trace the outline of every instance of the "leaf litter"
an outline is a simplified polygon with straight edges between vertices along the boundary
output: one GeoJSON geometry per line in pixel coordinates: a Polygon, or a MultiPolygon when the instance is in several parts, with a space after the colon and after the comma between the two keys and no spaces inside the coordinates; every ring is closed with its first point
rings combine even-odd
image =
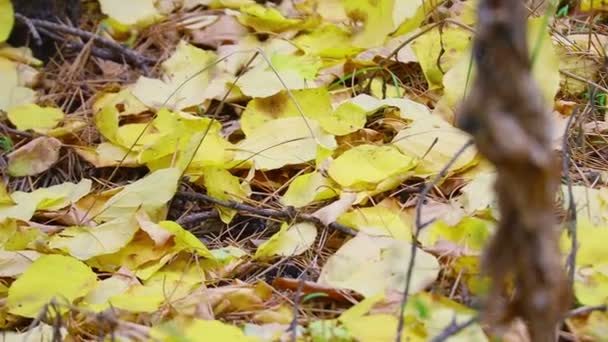
{"type": "MultiPolygon", "coordinates": [[[[65,36],[57,58],[43,65],[27,48],[0,43],[0,129],[4,164],[0,188],[0,327],[8,339],[39,338],[46,341],[58,335],[86,340],[96,335],[123,339],[267,341],[292,339],[316,341],[395,341],[400,298],[406,280],[411,282],[402,338],[423,342],[441,334],[444,328],[473,319],[477,312],[469,307],[483,296],[486,279],[479,278],[479,255],[497,220],[492,187],[493,171],[471,148],[461,155],[424,204],[423,215],[437,219],[413,242],[415,207],[420,188],[442,168],[469,138],[453,126],[454,112],[471,82],[470,41],[475,25],[475,0],[429,6],[425,1],[359,0],[256,2],[248,0],[100,1],[85,10],[92,20],[81,23],[80,29],[92,32],[104,26],[103,36],[154,59],[150,72],[94,55],[91,44],[70,50],[71,39],[65,36]],[[411,279],[405,274],[413,243],[418,254],[411,279]],[[191,193],[205,193],[207,200],[193,200],[191,193]]],[[[529,19],[529,43],[537,53],[533,71],[545,98],[555,109],[556,124],[590,101],[594,106],[576,119],[579,126],[566,132],[578,219],[579,239],[574,286],[578,305],[590,307],[608,304],[608,257],[601,247],[607,231],[606,154],[604,150],[606,91],[601,63],[606,39],[599,22],[582,29],[573,24],[585,11],[571,16],[529,19]]],[[[570,317],[563,328],[580,338],[605,339],[606,309],[570,317]]],[[[0,0],[0,42],[7,39],[15,21],[11,2],[0,0]]],[[[474,322],[451,339],[467,341],[488,341],[482,326],[474,322]]],[[[582,1],[581,10],[606,10],[599,4],[582,1]]],[[[561,242],[565,254],[570,248],[569,238],[565,232],[561,242]]],[[[558,209],[567,207],[568,197],[561,195],[558,209]]]]}

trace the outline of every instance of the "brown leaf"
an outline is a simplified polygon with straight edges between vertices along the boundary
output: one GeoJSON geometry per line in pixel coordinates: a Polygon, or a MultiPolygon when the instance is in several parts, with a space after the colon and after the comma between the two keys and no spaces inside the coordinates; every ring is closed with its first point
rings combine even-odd
{"type": "Polygon", "coordinates": [[[59,152],[62,144],[58,139],[46,137],[38,137],[25,145],[14,151],[8,155],[9,163],[8,170],[10,175],[16,177],[36,175],[49,169],[52,165],[56,163],[59,157],[59,152]]]}
{"type": "Polygon", "coordinates": [[[212,24],[200,30],[193,30],[191,33],[192,38],[191,43],[198,45],[203,45],[216,48],[222,45],[233,44],[237,42],[241,38],[248,34],[248,30],[238,22],[234,16],[229,15],[219,16],[219,19],[212,24]]]}

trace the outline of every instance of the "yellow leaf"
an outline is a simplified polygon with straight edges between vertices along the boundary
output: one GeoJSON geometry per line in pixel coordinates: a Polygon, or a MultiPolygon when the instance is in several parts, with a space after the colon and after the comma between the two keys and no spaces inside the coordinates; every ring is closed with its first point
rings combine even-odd
{"type": "Polygon", "coordinates": [[[347,101],[338,106],[332,114],[320,117],[319,120],[322,128],[329,133],[340,136],[355,132],[365,126],[367,116],[367,112],[359,106],[353,103],[347,101]]]}
{"type": "MultiPolygon", "coordinates": [[[[455,128],[437,116],[430,115],[423,119],[418,119],[413,122],[411,126],[400,131],[393,139],[392,143],[400,149],[404,154],[420,161],[414,170],[414,174],[420,177],[425,177],[437,174],[452,158],[456,153],[470,138],[467,134],[455,128]]],[[[450,168],[449,171],[456,172],[473,165],[475,161],[476,150],[470,146],[457,160],[450,168]]]]}
{"type": "MultiPolygon", "coordinates": [[[[240,203],[249,196],[251,191],[247,183],[240,183],[239,178],[234,176],[228,171],[224,169],[216,167],[207,167],[203,169],[204,185],[207,190],[208,195],[220,200],[227,201],[232,201],[240,203]]],[[[220,206],[215,206],[220,213],[220,217],[224,223],[228,224],[236,214],[236,210],[220,206]]]]}
{"type": "Polygon", "coordinates": [[[308,54],[311,55],[330,58],[344,58],[355,55],[361,51],[362,49],[352,45],[351,35],[348,31],[336,25],[328,24],[312,32],[299,35],[294,41],[295,44],[308,54]]]}
{"type": "Polygon", "coordinates": [[[11,33],[14,22],[14,17],[13,8],[11,0],[0,0],[0,43],[6,41],[11,33]]]}
{"type": "Polygon", "coordinates": [[[266,97],[274,95],[281,91],[288,89],[293,90],[314,87],[314,82],[306,82],[304,78],[297,70],[287,69],[282,70],[272,69],[269,67],[261,66],[252,69],[244,74],[238,81],[237,84],[242,93],[251,97],[266,97]]]}
{"type": "Polygon", "coordinates": [[[237,18],[241,24],[251,27],[260,32],[280,32],[298,25],[303,21],[296,19],[290,19],[286,18],[276,9],[256,4],[242,6],[240,9],[242,14],[237,18]]]}
{"type": "Polygon", "coordinates": [[[337,222],[361,231],[369,235],[390,237],[391,238],[408,242],[411,241],[411,224],[405,220],[403,213],[397,208],[377,205],[373,207],[358,208],[341,216],[337,222]]]}
{"type": "Polygon", "coordinates": [[[300,117],[290,117],[269,121],[256,129],[237,145],[238,151],[234,160],[250,161],[254,162],[256,169],[268,170],[280,168],[285,165],[304,163],[315,159],[318,144],[330,149],[335,149],[336,142],[333,136],[324,132],[317,121],[300,117]]]}
{"type": "MultiPolygon", "coordinates": [[[[411,245],[406,242],[384,237],[374,237],[360,232],[356,237],[347,242],[333,255],[327,261],[322,270],[318,280],[318,284],[354,290],[368,297],[390,290],[397,291],[403,291],[406,279],[405,275],[407,270],[402,260],[410,260],[411,245]]],[[[423,289],[436,279],[439,271],[439,264],[433,255],[418,249],[411,281],[411,293],[415,293],[423,289]]]]}
{"type": "Polygon", "coordinates": [[[406,20],[414,17],[417,12],[418,8],[423,2],[420,0],[414,0],[405,2],[394,0],[381,0],[377,1],[361,0],[345,0],[344,5],[347,14],[352,20],[364,22],[363,30],[354,36],[353,40],[355,46],[366,48],[383,45],[386,37],[400,26],[406,20]]]}
{"type": "Polygon", "coordinates": [[[153,22],[161,17],[160,13],[155,9],[155,0],[133,0],[126,2],[119,0],[100,0],[101,11],[105,14],[124,25],[137,25],[144,26],[153,22]]]}
{"type": "Polygon", "coordinates": [[[46,137],[39,137],[20,147],[8,155],[8,171],[11,176],[15,177],[30,176],[39,174],[47,170],[56,163],[59,158],[59,154],[62,144],[58,139],[46,137]]]}
{"type": "Polygon", "coordinates": [[[10,121],[20,130],[27,130],[32,129],[39,132],[44,132],[49,129],[53,128],[63,119],[64,115],[63,111],[58,108],[47,107],[43,108],[35,104],[26,104],[10,108],[7,114],[10,121]]]}
{"type": "Polygon", "coordinates": [[[7,303],[10,313],[21,316],[35,318],[40,314],[40,310],[53,299],[60,303],[57,309],[64,313],[69,308],[64,305],[69,305],[75,300],[87,294],[96,284],[97,278],[94,272],[87,266],[74,258],[60,255],[44,255],[36,260],[10,287],[7,299],[7,303]]]}
{"type": "Polygon", "coordinates": [[[162,65],[165,76],[163,80],[140,77],[135,84],[132,93],[146,106],[157,109],[165,107],[177,110],[201,104],[206,100],[225,93],[224,85],[225,81],[218,76],[215,83],[211,81],[212,72],[216,68],[214,64],[216,57],[215,53],[198,48],[182,40],[178,45],[174,53],[162,65]]]}
{"type": "Polygon", "coordinates": [[[137,167],[141,165],[137,161],[137,153],[133,151],[129,152],[128,149],[121,146],[118,146],[108,142],[103,142],[95,148],[84,147],[80,146],[75,149],[76,153],[93,165],[98,168],[116,166],[120,164],[121,167],[137,167]]]}
{"type": "Polygon", "coordinates": [[[131,285],[131,281],[124,275],[116,274],[111,277],[98,282],[96,286],[86,295],[81,306],[96,312],[100,312],[110,307],[109,301],[111,297],[119,295],[127,291],[131,285]]]}
{"type": "Polygon", "coordinates": [[[319,201],[332,198],[338,195],[338,191],[333,188],[330,180],[322,175],[322,173],[316,171],[310,173],[304,174],[297,177],[291,182],[286,192],[281,198],[281,203],[288,206],[299,208],[307,205],[314,201],[319,201]]]}
{"type": "Polygon", "coordinates": [[[14,62],[0,56],[0,79],[3,79],[0,83],[0,110],[8,111],[13,107],[34,102],[36,94],[33,90],[20,85],[17,69],[17,63],[14,62]]]}
{"type": "Polygon", "coordinates": [[[30,220],[36,210],[43,210],[54,211],[65,207],[76,202],[90,191],[92,182],[88,179],[83,179],[77,184],[67,182],[46,188],[40,188],[30,193],[18,191],[11,194],[16,205],[0,205],[0,221],[5,218],[10,217],[26,221],[30,220]]]}
{"type": "Polygon", "coordinates": [[[478,254],[486,244],[492,231],[492,226],[490,222],[473,217],[465,217],[456,226],[450,226],[442,221],[438,221],[424,231],[421,238],[421,242],[424,247],[431,247],[441,241],[448,241],[454,243],[465,251],[472,251],[473,254],[478,254]]]}
{"type": "Polygon", "coordinates": [[[7,190],[3,180],[1,178],[0,181],[0,207],[2,206],[9,205],[13,205],[15,204],[7,190]]]}
{"type": "Polygon", "coordinates": [[[174,242],[175,244],[174,249],[176,252],[183,251],[191,252],[208,259],[214,260],[214,256],[202,242],[191,233],[188,231],[183,229],[180,225],[175,222],[171,221],[162,221],[157,224],[169,232],[174,236],[174,242]]]}
{"type": "Polygon", "coordinates": [[[292,99],[285,90],[269,97],[261,98],[255,98],[249,101],[240,118],[241,128],[247,137],[257,129],[266,123],[275,119],[301,116],[303,114],[307,117],[319,120],[323,117],[330,115],[332,111],[330,95],[326,88],[309,88],[311,89],[294,90],[290,92],[302,111],[302,114],[292,99]]]}
{"type": "Polygon", "coordinates": [[[290,226],[289,224],[283,223],[279,232],[275,233],[270,239],[259,246],[255,254],[254,258],[265,258],[275,256],[294,256],[302,254],[312,246],[317,235],[317,229],[313,224],[307,223],[298,223],[290,226]]]}
{"type": "Polygon", "coordinates": [[[253,342],[258,340],[254,338],[245,336],[243,332],[237,327],[223,323],[217,320],[207,320],[195,319],[185,327],[178,327],[173,324],[165,324],[153,327],[150,332],[151,337],[159,340],[170,341],[196,341],[215,342],[233,341],[236,342],[253,342]]]}
{"type": "MultiPolygon", "coordinates": [[[[444,72],[449,70],[462,58],[470,58],[470,54],[463,53],[468,50],[470,46],[470,42],[471,32],[465,30],[459,27],[450,26],[440,29],[435,27],[417,39],[412,44],[412,48],[417,57],[426,79],[431,90],[441,88],[444,72]]],[[[465,85],[465,82],[460,83],[465,85]]]]}
{"type": "Polygon", "coordinates": [[[165,302],[169,303],[181,298],[190,292],[194,286],[200,285],[205,280],[203,270],[200,269],[197,262],[180,259],[179,259],[165,266],[145,281],[143,285],[136,284],[132,286],[125,292],[112,296],[109,301],[113,307],[119,308],[131,312],[154,312],[165,302]]]}
{"type": "Polygon", "coordinates": [[[144,104],[135,97],[130,89],[123,89],[116,93],[104,93],[98,96],[93,105],[93,112],[96,113],[108,106],[120,108],[119,112],[121,116],[126,115],[135,115],[147,111],[148,109],[144,104]]]}
{"type": "Polygon", "coordinates": [[[95,114],[95,124],[100,133],[108,140],[113,143],[120,145],[117,134],[119,125],[119,119],[118,110],[113,106],[110,105],[103,107],[100,111],[95,114]]]}
{"type": "Polygon", "coordinates": [[[608,10],[608,1],[604,0],[581,0],[580,5],[581,12],[582,11],[586,12],[593,11],[598,11],[596,10],[604,11],[608,10]]]}
{"type": "Polygon", "coordinates": [[[395,147],[389,146],[359,145],[345,152],[333,161],[328,170],[328,174],[339,184],[344,187],[355,188],[366,187],[377,184],[390,177],[395,175],[405,173],[416,165],[413,159],[400,153],[395,147]],[[353,169],[353,165],[358,166],[353,169]]]}
{"type": "Polygon", "coordinates": [[[134,215],[139,208],[145,210],[148,215],[153,218],[158,216],[159,212],[174,195],[176,191],[179,179],[181,175],[181,171],[176,168],[169,168],[156,171],[137,181],[126,186],[118,193],[109,199],[104,206],[101,212],[97,217],[101,220],[107,220],[119,217],[126,217],[134,215]]]}
{"type": "Polygon", "coordinates": [[[86,260],[99,255],[110,254],[116,252],[125,246],[132,240],[135,233],[138,229],[137,221],[132,217],[121,217],[94,227],[69,227],[51,237],[49,243],[49,247],[59,249],[65,251],[76,258],[82,260],[86,260]]]}

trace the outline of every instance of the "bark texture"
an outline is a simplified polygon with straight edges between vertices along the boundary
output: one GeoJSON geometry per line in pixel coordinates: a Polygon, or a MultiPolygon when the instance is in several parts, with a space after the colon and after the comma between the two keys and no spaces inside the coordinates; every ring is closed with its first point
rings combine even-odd
{"type": "Polygon", "coordinates": [[[498,230],[486,250],[483,261],[483,271],[492,278],[492,287],[485,305],[485,320],[496,326],[519,316],[525,321],[532,341],[556,341],[556,326],[571,302],[571,293],[562,266],[558,243],[558,230],[555,223],[554,208],[555,195],[559,182],[560,165],[550,146],[551,134],[549,111],[531,74],[531,65],[526,37],[527,18],[523,0],[480,0],[478,13],[478,24],[473,51],[477,74],[471,90],[459,111],[458,126],[472,134],[479,152],[495,165],[498,173],[495,186],[500,210],[500,220],[498,230]],[[508,294],[507,285],[512,280],[516,290],[508,294]]]}

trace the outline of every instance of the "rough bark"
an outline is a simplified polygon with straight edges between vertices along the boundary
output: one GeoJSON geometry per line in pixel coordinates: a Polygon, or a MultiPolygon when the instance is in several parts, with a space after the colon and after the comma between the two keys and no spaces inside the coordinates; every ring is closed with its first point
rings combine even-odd
{"type": "Polygon", "coordinates": [[[472,134],[479,152],[495,165],[497,170],[496,190],[500,212],[498,230],[486,250],[483,260],[483,271],[492,278],[492,286],[485,305],[485,320],[495,326],[519,316],[526,322],[532,341],[554,341],[557,324],[571,302],[571,293],[562,267],[553,207],[559,180],[560,165],[550,146],[551,136],[549,113],[542,96],[531,75],[531,64],[526,38],[526,10],[521,0],[481,0],[478,12],[478,24],[473,50],[477,76],[470,92],[459,111],[458,126],[472,134]],[[515,286],[513,293],[508,295],[507,285],[511,280],[515,286]]]}

